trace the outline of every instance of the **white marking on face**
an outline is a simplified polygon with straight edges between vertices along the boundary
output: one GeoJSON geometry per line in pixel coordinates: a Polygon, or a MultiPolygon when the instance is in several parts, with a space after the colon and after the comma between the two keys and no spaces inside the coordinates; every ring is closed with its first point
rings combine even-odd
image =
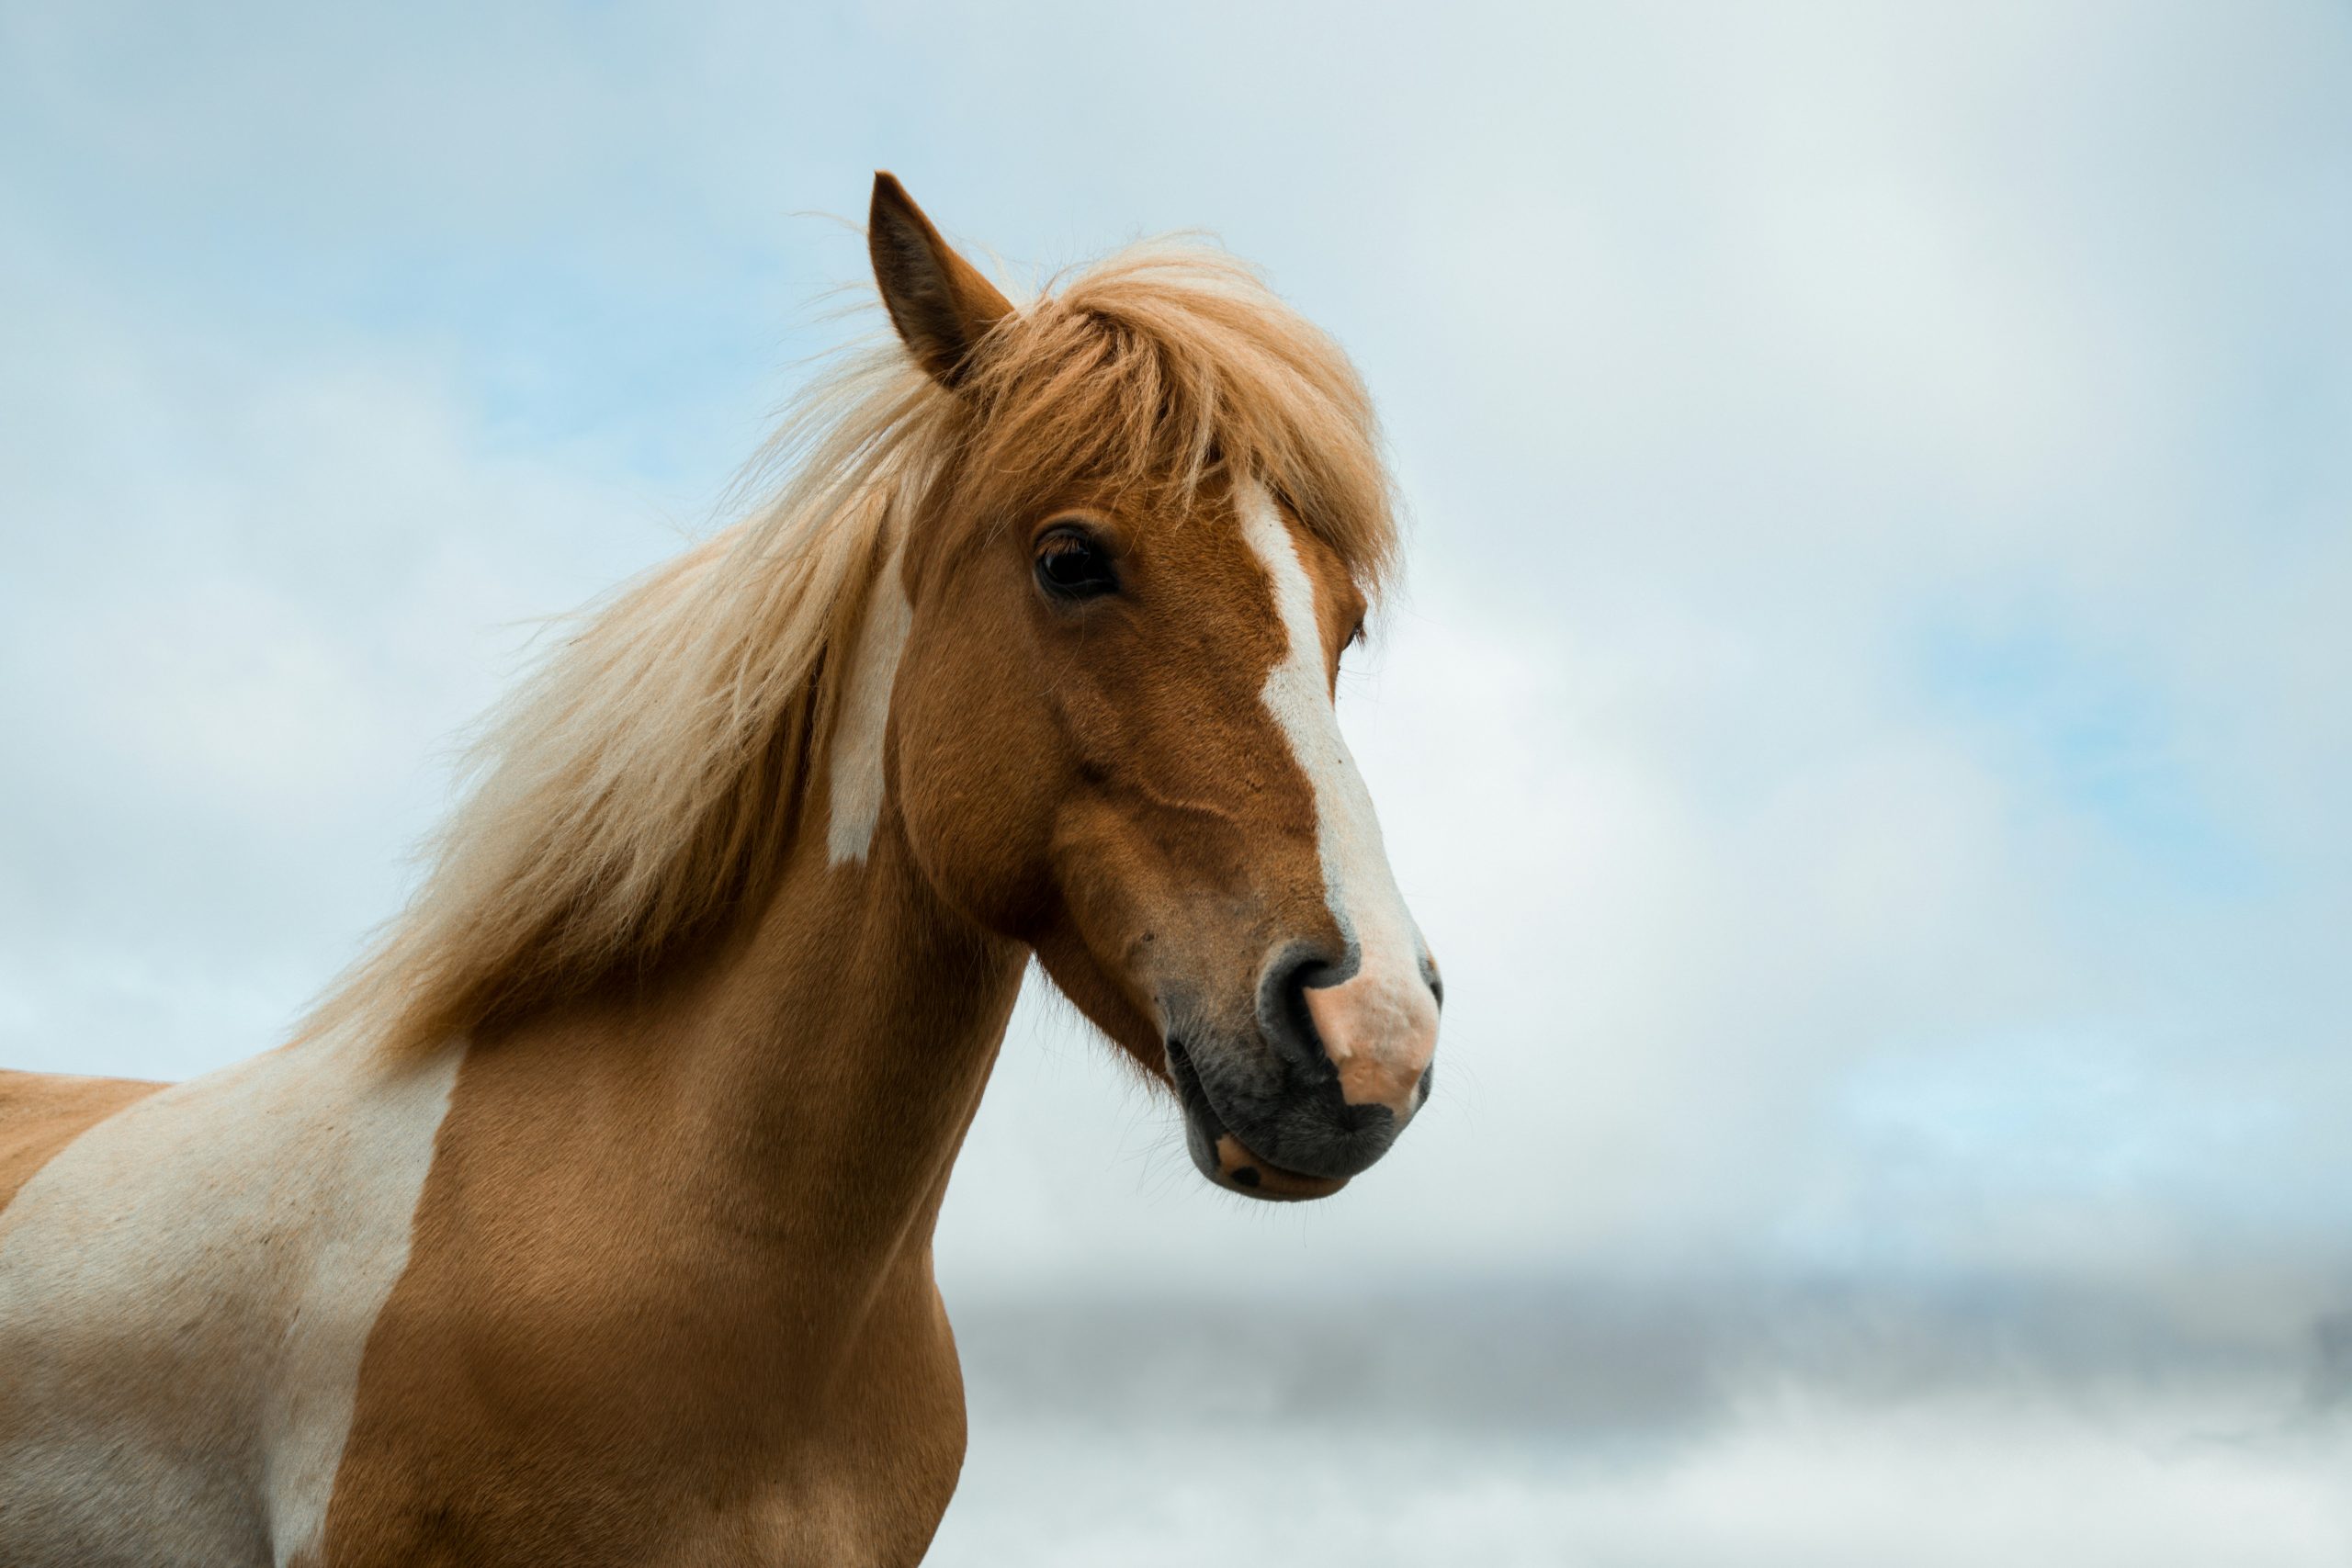
{"type": "Polygon", "coordinates": [[[1261,694],[1315,791],[1318,849],[1329,910],[1350,945],[1354,971],[1339,986],[1309,989],[1306,999],[1351,1100],[1377,1098],[1408,1117],[1419,1102],[1419,1080],[1434,1047],[1437,1006],[1423,975],[1421,940],[1394,881],[1370,795],[1338,726],[1313,585],[1282,513],[1261,486],[1248,485],[1238,496],[1243,536],[1272,580],[1277,611],[1289,638],[1287,655],[1270,671],[1261,694]]]}
{"type": "Polygon", "coordinates": [[[32,1564],[102,1562],[281,1565],[316,1555],[356,1403],[363,1348],[409,1257],[412,1223],[464,1048],[393,1068],[353,1041],[322,1041],[270,1053],[150,1096],[91,1127],[39,1169],[0,1214],[0,1562],[32,1564]]]}
{"type": "Polygon", "coordinates": [[[897,671],[911,622],[911,610],[900,581],[900,547],[894,542],[872,589],[831,745],[828,848],[831,864],[865,858],[879,818],[886,784],[886,743],[890,703],[897,671]]]}

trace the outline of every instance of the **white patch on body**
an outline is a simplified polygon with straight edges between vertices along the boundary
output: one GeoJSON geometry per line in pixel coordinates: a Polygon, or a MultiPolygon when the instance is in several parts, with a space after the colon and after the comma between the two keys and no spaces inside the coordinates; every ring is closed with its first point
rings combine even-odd
{"type": "Polygon", "coordinates": [[[283,1564],[315,1555],[353,1414],[366,1339],[409,1258],[412,1223],[464,1048],[392,1066],[352,1041],[327,1040],[280,1049],[155,1093],[91,1127],[43,1165],[0,1213],[0,1560],[15,1568],[283,1564]]]}
{"type": "Polygon", "coordinates": [[[1238,497],[1244,537],[1272,580],[1277,612],[1288,636],[1288,652],[1269,672],[1261,698],[1283,730],[1315,792],[1318,850],[1329,910],[1351,946],[1355,969],[1340,986],[1308,990],[1306,998],[1329,1052],[1344,1071],[1351,1055],[1369,1055],[1397,1082],[1403,1116],[1419,1107],[1419,1078],[1434,1047],[1437,1006],[1422,972],[1422,942],[1394,880],[1371,796],[1338,726],[1314,588],[1285,520],[1261,486],[1248,485],[1238,497]]]}
{"type": "Polygon", "coordinates": [[[900,581],[899,546],[894,543],[873,587],[831,743],[828,848],[831,863],[865,858],[879,817],[886,786],[886,742],[890,705],[897,670],[911,622],[911,609],[900,581]]]}

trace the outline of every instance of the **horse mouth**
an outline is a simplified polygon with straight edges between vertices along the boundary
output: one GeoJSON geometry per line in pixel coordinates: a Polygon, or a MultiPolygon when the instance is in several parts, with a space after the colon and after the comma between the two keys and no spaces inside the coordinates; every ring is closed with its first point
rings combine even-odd
{"type": "Polygon", "coordinates": [[[1168,1065],[1185,1115],[1187,1150],[1197,1168],[1215,1185],[1251,1197],[1274,1201],[1306,1201],[1331,1195],[1345,1186],[1350,1178],[1316,1176],[1287,1169],[1259,1156],[1228,1130],[1211,1101],[1184,1043],[1171,1037],[1165,1043],[1168,1065]]]}

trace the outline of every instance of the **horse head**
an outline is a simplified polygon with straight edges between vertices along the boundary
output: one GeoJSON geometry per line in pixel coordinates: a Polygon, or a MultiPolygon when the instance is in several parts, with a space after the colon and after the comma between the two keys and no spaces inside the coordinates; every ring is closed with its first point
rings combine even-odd
{"type": "Polygon", "coordinates": [[[1394,531],[1368,404],[1340,352],[1301,320],[1231,290],[1198,286],[1179,302],[1115,272],[1019,309],[955,252],[888,175],[876,178],[869,233],[876,275],[894,325],[916,361],[953,400],[956,434],[903,528],[898,652],[882,756],[913,855],[940,896],[974,922],[1030,945],[1056,986],[1115,1043],[1181,1098],[1193,1160],[1214,1182],[1263,1198],[1320,1197],[1378,1159],[1429,1096],[1442,991],[1436,964],[1396,889],[1367,788],[1338,727],[1333,701],[1342,654],[1358,640],[1394,531]]]}

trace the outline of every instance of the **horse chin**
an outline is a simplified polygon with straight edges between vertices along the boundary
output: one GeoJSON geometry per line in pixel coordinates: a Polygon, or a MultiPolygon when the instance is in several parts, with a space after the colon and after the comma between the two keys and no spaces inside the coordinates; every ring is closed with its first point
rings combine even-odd
{"type": "Polygon", "coordinates": [[[1188,1140],[1196,1165],[1216,1184],[1253,1198],[1272,1201],[1303,1201],[1329,1196],[1346,1187],[1350,1179],[1314,1176],[1287,1170],[1254,1155],[1230,1133],[1222,1134],[1205,1152],[1197,1144],[1198,1128],[1188,1129],[1188,1140]]]}
{"type": "Polygon", "coordinates": [[[1329,1196],[1345,1187],[1351,1178],[1317,1176],[1286,1169],[1256,1155],[1225,1126],[1213,1107],[1182,1042],[1171,1040],[1166,1045],[1170,1066],[1183,1108],[1188,1152],[1198,1169],[1215,1185],[1243,1195],[1271,1201],[1301,1201],[1329,1196]]]}

